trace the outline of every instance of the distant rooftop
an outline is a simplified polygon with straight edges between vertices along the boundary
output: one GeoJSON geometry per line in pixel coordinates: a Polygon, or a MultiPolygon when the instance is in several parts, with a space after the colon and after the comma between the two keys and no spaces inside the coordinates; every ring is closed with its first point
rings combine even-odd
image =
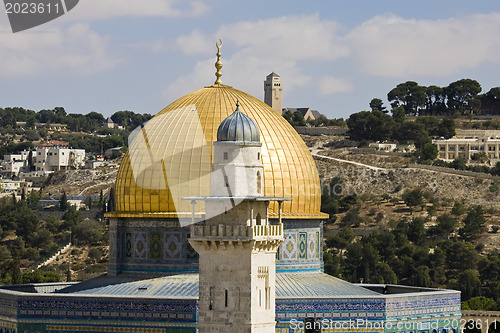
{"type": "Polygon", "coordinates": [[[45,142],[38,145],[40,147],[48,147],[65,146],[63,147],[69,146],[69,143],[67,142],[56,140],[51,140],[46,142],[45,142]]]}

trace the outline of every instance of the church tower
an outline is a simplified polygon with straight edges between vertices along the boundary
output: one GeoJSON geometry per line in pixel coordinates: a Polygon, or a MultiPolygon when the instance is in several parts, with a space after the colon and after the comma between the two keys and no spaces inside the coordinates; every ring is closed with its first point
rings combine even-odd
{"type": "Polygon", "coordinates": [[[221,333],[275,333],[275,296],[276,252],[283,239],[283,225],[281,221],[281,205],[287,198],[263,197],[263,169],[259,129],[255,122],[241,111],[238,104],[236,110],[220,124],[217,133],[217,140],[213,145],[213,172],[211,178],[211,196],[184,198],[191,201],[194,213],[197,200],[205,202],[206,217],[204,221],[192,225],[189,242],[199,254],[199,310],[198,325],[200,333],[216,332],[221,333]],[[274,225],[269,225],[268,210],[269,201],[279,201],[279,222],[274,225]]]}
{"type": "Polygon", "coordinates": [[[264,102],[280,114],[282,114],[282,85],[280,76],[274,72],[273,72],[267,76],[264,82],[264,102]]]}

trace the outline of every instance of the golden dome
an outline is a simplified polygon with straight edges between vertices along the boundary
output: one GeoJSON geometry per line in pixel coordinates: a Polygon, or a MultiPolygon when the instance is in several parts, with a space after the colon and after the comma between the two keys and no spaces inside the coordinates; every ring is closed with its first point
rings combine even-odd
{"type": "MultiPolygon", "coordinates": [[[[137,131],[121,164],[117,175],[115,195],[115,212],[108,215],[116,217],[187,217],[191,215],[191,206],[189,201],[182,200],[182,197],[203,196],[210,196],[210,178],[212,155],[212,143],[217,140],[217,130],[221,122],[233,113],[237,100],[240,104],[240,109],[255,121],[259,128],[262,145],[261,152],[264,169],[264,196],[291,197],[292,201],[284,202],[282,209],[284,218],[324,218],[326,214],[320,213],[321,188],[315,163],[306,145],[290,124],[279,114],[263,102],[252,96],[226,85],[214,84],[184,96],[166,107],[154,117],[141,129],[137,131]]],[[[271,216],[277,215],[278,203],[271,203],[269,210],[271,216]]],[[[198,213],[203,213],[205,207],[200,202],[196,207],[198,213]]]]}

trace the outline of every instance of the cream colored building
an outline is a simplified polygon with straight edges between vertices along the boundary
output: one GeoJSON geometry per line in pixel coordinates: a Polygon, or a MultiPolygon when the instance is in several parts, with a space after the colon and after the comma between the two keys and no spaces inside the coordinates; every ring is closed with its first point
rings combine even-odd
{"type": "Polygon", "coordinates": [[[480,138],[470,138],[466,139],[462,138],[458,138],[435,140],[432,142],[437,145],[438,151],[438,158],[447,161],[451,161],[457,158],[462,157],[468,160],[470,160],[474,154],[485,152],[490,160],[498,160],[499,158],[500,139],[485,137],[480,138]]]}
{"type": "Polygon", "coordinates": [[[264,102],[280,114],[282,114],[282,84],[280,76],[274,72],[271,72],[266,78],[264,82],[264,102]]]}

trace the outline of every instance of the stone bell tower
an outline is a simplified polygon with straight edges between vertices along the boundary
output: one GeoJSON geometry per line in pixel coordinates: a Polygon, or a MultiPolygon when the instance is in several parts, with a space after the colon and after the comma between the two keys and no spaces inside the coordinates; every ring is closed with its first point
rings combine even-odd
{"type": "Polygon", "coordinates": [[[189,242],[199,254],[199,312],[198,325],[200,333],[216,332],[221,333],[248,333],[252,332],[267,333],[275,333],[275,264],[277,248],[283,240],[283,226],[281,222],[281,203],[288,198],[263,197],[263,166],[261,160],[261,147],[259,130],[255,122],[239,110],[239,103],[236,110],[220,124],[217,134],[217,140],[213,145],[213,172],[211,178],[211,196],[184,198],[191,201],[194,209],[197,201],[205,201],[206,217],[204,221],[192,225],[189,242]],[[268,217],[269,201],[278,201],[280,209],[279,224],[270,225],[268,217]]]}
{"type": "Polygon", "coordinates": [[[274,72],[271,72],[266,78],[264,82],[264,102],[280,114],[282,114],[282,82],[280,76],[274,72]]]}

